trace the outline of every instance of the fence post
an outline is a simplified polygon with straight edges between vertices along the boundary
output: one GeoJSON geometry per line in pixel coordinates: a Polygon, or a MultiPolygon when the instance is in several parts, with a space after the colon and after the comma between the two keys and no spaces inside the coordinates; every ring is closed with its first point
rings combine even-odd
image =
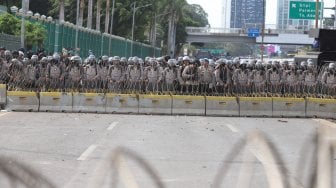
{"type": "Polygon", "coordinates": [[[54,49],[54,53],[58,52],[59,40],[59,25],[60,27],[59,23],[55,22],[55,36],[54,49]]]}
{"type": "Polygon", "coordinates": [[[125,57],[127,57],[127,39],[125,39],[125,57]]]}
{"type": "Polygon", "coordinates": [[[139,43],[141,44],[140,51],[140,57],[143,58],[143,43],[139,43]]]}

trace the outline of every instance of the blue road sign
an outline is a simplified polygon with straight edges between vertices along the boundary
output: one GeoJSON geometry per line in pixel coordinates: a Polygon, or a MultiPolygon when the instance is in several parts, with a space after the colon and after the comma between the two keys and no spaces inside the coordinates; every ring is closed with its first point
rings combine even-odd
{"type": "Polygon", "coordinates": [[[259,28],[248,28],[248,37],[256,37],[260,36],[260,33],[259,28]]]}

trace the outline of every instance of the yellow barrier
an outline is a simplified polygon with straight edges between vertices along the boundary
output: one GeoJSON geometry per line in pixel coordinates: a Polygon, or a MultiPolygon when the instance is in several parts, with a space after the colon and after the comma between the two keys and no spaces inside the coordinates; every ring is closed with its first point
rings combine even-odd
{"type": "Polygon", "coordinates": [[[306,102],[304,98],[291,98],[277,97],[273,97],[273,116],[276,117],[305,117],[306,115],[306,102]]]}
{"type": "Polygon", "coordinates": [[[172,113],[172,96],[168,95],[139,95],[139,113],[142,114],[160,114],[171,115],[172,113]]]}
{"type": "Polygon", "coordinates": [[[307,117],[311,117],[328,118],[332,118],[336,119],[336,99],[328,99],[312,98],[308,98],[307,101],[307,117]]]}
{"type": "Polygon", "coordinates": [[[7,94],[6,85],[4,84],[0,84],[0,105],[2,109],[3,109],[6,104],[7,98],[7,94]]]}
{"type": "Polygon", "coordinates": [[[105,94],[101,93],[73,93],[73,112],[79,112],[98,113],[106,113],[106,104],[107,102],[105,94]]]}
{"type": "Polygon", "coordinates": [[[33,92],[19,91],[8,91],[7,94],[7,102],[8,100],[7,107],[5,107],[9,110],[16,111],[38,111],[39,109],[39,104],[38,93],[33,92]]]}
{"type": "Polygon", "coordinates": [[[106,112],[109,113],[139,113],[139,103],[138,96],[134,94],[118,94],[108,93],[107,95],[106,93],[106,98],[107,102],[106,107],[106,112]]]}
{"type": "Polygon", "coordinates": [[[239,97],[239,115],[242,116],[264,116],[271,117],[272,115],[272,98],[268,97],[239,97]]]}
{"type": "Polygon", "coordinates": [[[206,115],[215,116],[239,116],[239,105],[238,101],[236,97],[229,97],[211,96],[206,96],[206,115]]]}
{"type": "Polygon", "coordinates": [[[203,96],[191,96],[177,95],[173,95],[172,98],[173,99],[172,106],[172,114],[192,115],[205,115],[205,97],[203,96]]]}
{"type": "Polygon", "coordinates": [[[72,93],[68,93],[52,92],[40,92],[40,106],[39,111],[46,112],[72,112],[73,102],[72,93]]]}

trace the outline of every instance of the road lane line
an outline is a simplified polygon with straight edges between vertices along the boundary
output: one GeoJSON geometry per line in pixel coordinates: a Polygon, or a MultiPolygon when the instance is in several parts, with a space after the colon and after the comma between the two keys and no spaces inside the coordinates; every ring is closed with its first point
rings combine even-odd
{"type": "Polygon", "coordinates": [[[226,124],[226,127],[232,131],[233,132],[238,132],[239,130],[234,126],[230,124],[226,124]]]}
{"type": "Polygon", "coordinates": [[[97,147],[97,145],[94,145],[94,144],[90,146],[79,156],[81,157],[77,158],[78,161],[82,161],[86,160],[89,156],[97,147]]]}
{"type": "Polygon", "coordinates": [[[106,129],[109,131],[115,128],[115,126],[117,126],[119,122],[112,122],[108,128],[106,129]]]}
{"type": "Polygon", "coordinates": [[[328,126],[334,128],[336,128],[336,124],[330,121],[322,119],[312,119],[315,121],[323,125],[328,126]]]}

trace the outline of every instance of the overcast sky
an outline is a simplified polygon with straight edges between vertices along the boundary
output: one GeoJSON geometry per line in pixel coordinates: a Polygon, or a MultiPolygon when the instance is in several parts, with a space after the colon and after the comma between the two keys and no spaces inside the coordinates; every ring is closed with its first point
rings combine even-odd
{"type": "MultiPolygon", "coordinates": [[[[211,27],[221,27],[221,6],[222,0],[187,0],[189,4],[198,4],[202,6],[204,10],[208,13],[208,17],[211,27]]],[[[276,17],[277,11],[274,10],[278,10],[276,8],[277,4],[277,0],[266,0],[266,24],[276,24],[276,17]]],[[[324,1],[325,6],[323,7],[331,7],[335,5],[335,0],[324,0],[324,1]]],[[[330,15],[334,12],[330,10],[325,10],[324,15],[324,17],[330,17],[330,15]]],[[[319,0],[322,1],[323,1],[323,0],[319,0]]]]}

